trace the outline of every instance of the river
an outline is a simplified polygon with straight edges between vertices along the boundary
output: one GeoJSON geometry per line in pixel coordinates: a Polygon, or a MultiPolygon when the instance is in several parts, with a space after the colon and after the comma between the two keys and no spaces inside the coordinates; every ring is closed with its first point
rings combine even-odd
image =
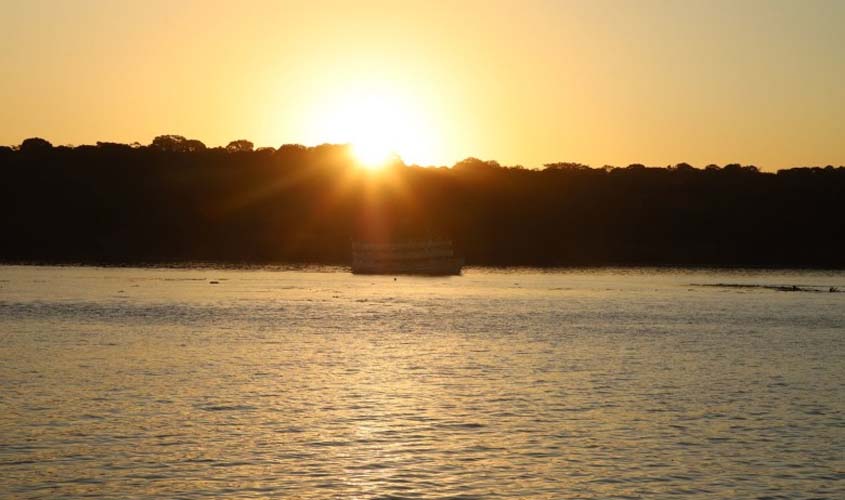
{"type": "Polygon", "coordinates": [[[643,269],[469,269],[457,277],[353,276],[342,268],[124,268],[0,266],[0,497],[5,498],[481,498],[615,498],[630,497],[729,498],[845,498],[845,271],[643,269]]]}

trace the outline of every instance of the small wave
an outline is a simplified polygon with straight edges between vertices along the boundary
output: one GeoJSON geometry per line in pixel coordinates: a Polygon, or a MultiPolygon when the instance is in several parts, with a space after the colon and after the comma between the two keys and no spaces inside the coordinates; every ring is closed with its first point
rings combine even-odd
{"type": "Polygon", "coordinates": [[[486,425],[484,424],[472,422],[465,423],[444,423],[437,426],[437,427],[449,429],[477,429],[486,427],[486,425]]]}
{"type": "Polygon", "coordinates": [[[205,411],[252,411],[258,409],[254,406],[246,405],[214,405],[210,406],[199,406],[198,409],[205,411]]]}

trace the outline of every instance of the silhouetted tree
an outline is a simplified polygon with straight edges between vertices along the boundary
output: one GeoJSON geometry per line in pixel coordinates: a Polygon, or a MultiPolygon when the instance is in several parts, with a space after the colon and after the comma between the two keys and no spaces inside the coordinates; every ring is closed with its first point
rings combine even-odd
{"type": "Polygon", "coordinates": [[[205,144],[198,140],[190,139],[185,142],[184,147],[184,152],[197,152],[205,150],[206,148],[205,144]]]}
{"type": "Polygon", "coordinates": [[[548,163],[543,165],[547,170],[570,171],[587,171],[592,169],[587,165],[575,162],[558,162],[556,163],[548,163]]]}
{"type": "Polygon", "coordinates": [[[154,138],[150,146],[151,148],[167,152],[176,152],[185,153],[202,151],[207,148],[201,141],[193,139],[188,139],[179,135],[162,135],[154,138]]]}
{"type": "Polygon", "coordinates": [[[226,150],[230,152],[246,152],[253,151],[254,146],[252,142],[243,139],[239,140],[232,141],[226,146],[226,150]]]}
{"type": "Polygon", "coordinates": [[[174,152],[180,151],[183,143],[187,140],[185,137],[177,135],[161,135],[156,137],[155,137],[150,145],[151,148],[163,151],[174,152]]]}
{"type": "Polygon", "coordinates": [[[290,154],[303,153],[307,152],[308,148],[302,145],[298,144],[285,144],[280,146],[277,151],[282,154],[290,154]]]}
{"type": "Polygon", "coordinates": [[[697,170],[693,166],[687,163],[683,162],[677,164],[672,167],[670,167],[670,170],[683,171],[688,172],[697,170]]]}
{"type": "Polygon", "coordinates": [[[43,152],[51,150],[53,147],[51,143],[44,139],[36,137],[26,139],[20,144],[19,149],[22,152],[29,153],[36,152],[43,152]]]}
{"type": "Polygon", "coordinates": [[[126,153],[133,149],[131,145],[123,144],[119,143],[105,142],[99,142],[99,140],[96,144],[98,149],[106,151],[126,153]]]}
{"type": "Polygon", "coordinates": [[[457,170],[472,171],[484,171],[494,169],[500,169],[501,165],[495,161],[484,161],[473,157],[469,157],[454,164],[453,168],[457,170]]]}

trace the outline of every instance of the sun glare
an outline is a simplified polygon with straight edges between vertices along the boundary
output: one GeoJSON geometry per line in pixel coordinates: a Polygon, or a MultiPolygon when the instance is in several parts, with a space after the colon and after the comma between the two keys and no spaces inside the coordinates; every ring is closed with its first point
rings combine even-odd
{"type": "Polygon", "coordinates": [[[387,164],[394,154],[390,147],[377,141],[354,141],[352,145],[353,154],[363,167],[373,170],[381,168],[387,164]]]}
{"type": "Polygon", "coordinates": [[[318,142],[349,143],[356,158],[363,168],[378,169],[384,166],[397,156],[407,163],[417,163],[424,164],[437,155],[433,129],[427,115],[421,111],[421,104],[408,96],[402,95],[392,88],[367,88],[353,91],[347,90],[329,99],[324,99],[322,111],[314,114],[312,136],[316,137],[318,142]]]}

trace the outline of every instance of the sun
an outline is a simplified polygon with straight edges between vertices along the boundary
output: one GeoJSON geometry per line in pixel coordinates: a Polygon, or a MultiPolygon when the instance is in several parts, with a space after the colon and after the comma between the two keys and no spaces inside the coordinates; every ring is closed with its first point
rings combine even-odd
{"type": "Polygon", "coordinates": [[[321,109],[313,115],[313,135],[319,137],[318,142],[349,143],[356,159],[362,167],[373,170],[386,166],[398,157],[407,163],[422,163],[437,154],[434,129],[428,116],[424,113],[420,102],[390,86],[370,86],[355,88],[345,88],[328,99],[323,99],[321,109]]]}
{"type": "Polygon", "coordinates": [[[397,155],[388,145],[377,140],[372,141],[364,140],[360,140],[352,143],[352,152],[359,163],[365,168],[372,170],[380,169],[387,164],[397,155]]]}

